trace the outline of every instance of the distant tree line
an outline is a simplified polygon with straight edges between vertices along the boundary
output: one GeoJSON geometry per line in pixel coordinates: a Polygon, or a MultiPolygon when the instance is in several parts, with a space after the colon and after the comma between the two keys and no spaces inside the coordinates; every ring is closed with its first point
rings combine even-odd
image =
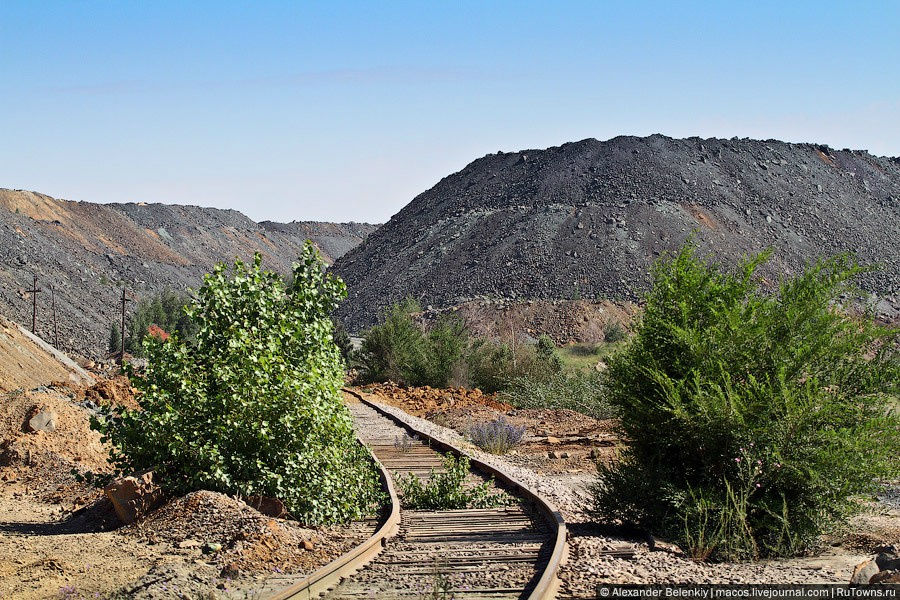
{"type": "MultiPolygon", "coordinates": [[[[145,338],[151,335],[165,339],[174,334],[181,339],[190,340],[196,335],[197,327],[186,313],[185,308],[191,301],[191,297],[186,291],[172,290],[163,290],[140,300],[126,322],[125,343],[125,351],[134,356],[146,356],[143,344],[145,338]]],[[[113,322],[109,329],[109,351],[112,355],[121,351],[122,333],[118,322],[113,322]]]]}

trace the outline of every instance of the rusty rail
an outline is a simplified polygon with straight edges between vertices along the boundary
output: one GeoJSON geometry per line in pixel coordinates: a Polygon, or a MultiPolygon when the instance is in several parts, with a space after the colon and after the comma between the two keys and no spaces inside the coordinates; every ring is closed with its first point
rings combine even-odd
{"type": "MultiPolygon", "coordinates": [[[[387,518],[371,537],[345,554],[334,560],[298,582],[267,597],[267,600],[309,599],[317,597],[374,559],[382,550],[387,540],[398,533],[400,525],[400,504],[390,474],[373,453],[366,448],[379,470],[380,479],[389,496],[391,507],[387,518]]],[[[358,440],[361,445],[366,446],[358,440]]]]}
{"type": "MultiPolygon", "coordinates": [[[[469,457],[470,463],[476,469],[491,475],[534,504],[540,511],[550,527],[555,530],[554,546],[546,567],[527,600],[550,600],[556,597],[560,582],[558,576],[561,565],[565,563],[568,555],[567,534],[566,524],[560,512],[552,503],[505,471],[473,457],[469,457]]],[[[412,423],[384,410],[381,406],[367,399],[357,391],[344,388],[345,392],[353,396],[386,417],[413,431],[419,436],[429,442],[431,446],[456,455],[467,455],[460,449],[418,430],[412,423]]]]}

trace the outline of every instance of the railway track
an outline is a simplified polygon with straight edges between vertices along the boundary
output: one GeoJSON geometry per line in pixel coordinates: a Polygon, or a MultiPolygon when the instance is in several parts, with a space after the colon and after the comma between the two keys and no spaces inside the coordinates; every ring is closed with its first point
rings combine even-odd
{"type": "Polygon", "coordinates": [[[274,599],[323,597],[332,600],[441,598],[450,597],[467,600],[508,599],[542,600],[556,597],[557,571],[565,556],[565,526],[558,512],[533,492],[492,467],[472,460],[471,484],[492,476],[517,502],[498,508],[439,511],[398,510],[399,503],[392,487],[391,475],[410,473],[425,479],[433,469],[440,472],[442,455],[438,451],[458,453],[455,449],[410,428],[355,392],[347,390],[349,405],[355,419],[358,436],[378,460],[395,505],[378,531],[369,541],[344,557],[324,567],[304,581],[275,595],[274,599]],[[398,444],[405,434],[407,443],[398,444]]]}

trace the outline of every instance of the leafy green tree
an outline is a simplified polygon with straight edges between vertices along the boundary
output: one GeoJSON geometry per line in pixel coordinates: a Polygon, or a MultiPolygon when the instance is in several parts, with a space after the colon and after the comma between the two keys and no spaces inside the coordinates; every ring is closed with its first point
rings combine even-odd
{"type": "Polygon", "coordinates": [[[899,330],[878,326],[868,314],[859,316],[840,299],[853,297],[852,280],[862,269],[846,255],[816,262],[795,278],[783,280],[774,292],[761,287],[754,273],[768,257],[768,252],[745,262],[733,273],[698,259],[690,242],[681,252],[656,264],[645,310],[630,344],[610,361],[607,383],[609,398],[621,419],[622,435],[630,442],[618,464],[601,468],[597,489],[597,517],[603,520],[623,520],[682,543],[698,558],[735,559],[794,554],[808,548],[820,534],[860,507],[853,497],[875,491],[881,478],[897,477],[900,466],[900,419],[896,410],[900,379],[899,330]]]}
{"type": "Polygon", "coordinates": [[[208,275],[186,313],[196,327],[195,339],[189,342],[175,334],[165,341],[149,336],[144,342],[150,361],[142,375],[128,369],[133,383],[140,391],[141,410],[106,409],[93,424],[112,443],[111,462],[121,474],[155,469],[163,486],[175,493],[204,489],[246,496],[258,494],[280,498],[295,517],[309,524],[325,524],[357,518],[371,512],[379,498],[377,474],[364,449],[355,441],[350,414],[341,402],[342,362],[332,337],[331,312],[346,294],[344,283],[325,271],[325,265],[309,243],[294,268],[292,284],[287,288],[280,275],[263,270],[259,253],[251,265],[236,261],[231,272],[221,263],[208,275]]]}

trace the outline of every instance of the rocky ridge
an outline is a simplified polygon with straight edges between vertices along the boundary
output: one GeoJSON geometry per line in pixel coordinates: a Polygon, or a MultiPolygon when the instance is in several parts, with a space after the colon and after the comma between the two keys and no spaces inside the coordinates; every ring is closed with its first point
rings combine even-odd
{"type": "Polygon", "coordinates": [[[481,299],[636,299],[647,284],[651,263],[664,252],[677,249],[693,231],[702,251],[729,264],[771,246],[775,256],[762,272],[772,283],[818,257],[851,251],[865,263],[878,263],[882,269],[860,278],[862,288],[877,295],[879,313],[895,318],[900,300],[900,255],[895,251],[900,237],[900,159],[877,157],[864,151],[836,150],[823,145],[740,139],[676,139],[656,134],[648,137],[619,137],[606,141],[588,139],[542,150],[492,154],[477,160],[420,195],[352,251],[340,258],[332,268],[347,282],[351,294],[339,313],[353,331],[372,324],[382,308],[409,295],[436,309],[481,299]]]}
{"type": "Polygon", "coordinates": [[[215,263],[240,257],[246,261],[259,251],[267,268],[286,273],[308,239],[313,240],[329,263],[363,240],[377,226],[358,223],[295,222],[284,224],[269,222],[257,223],[237,211],[189,206],[154,204],[100,204],[59,200],[35,192],[0,189],[0,314],[30,325],[32,275],[38,275],[38,335],[53,341],[51,284],[54,288],[61,349],[95,358],[105,351],[109,326],[119,315],[122,285],[128,286],[130,299],[136,300],[156,290],[196,287],[215,263]]]}

